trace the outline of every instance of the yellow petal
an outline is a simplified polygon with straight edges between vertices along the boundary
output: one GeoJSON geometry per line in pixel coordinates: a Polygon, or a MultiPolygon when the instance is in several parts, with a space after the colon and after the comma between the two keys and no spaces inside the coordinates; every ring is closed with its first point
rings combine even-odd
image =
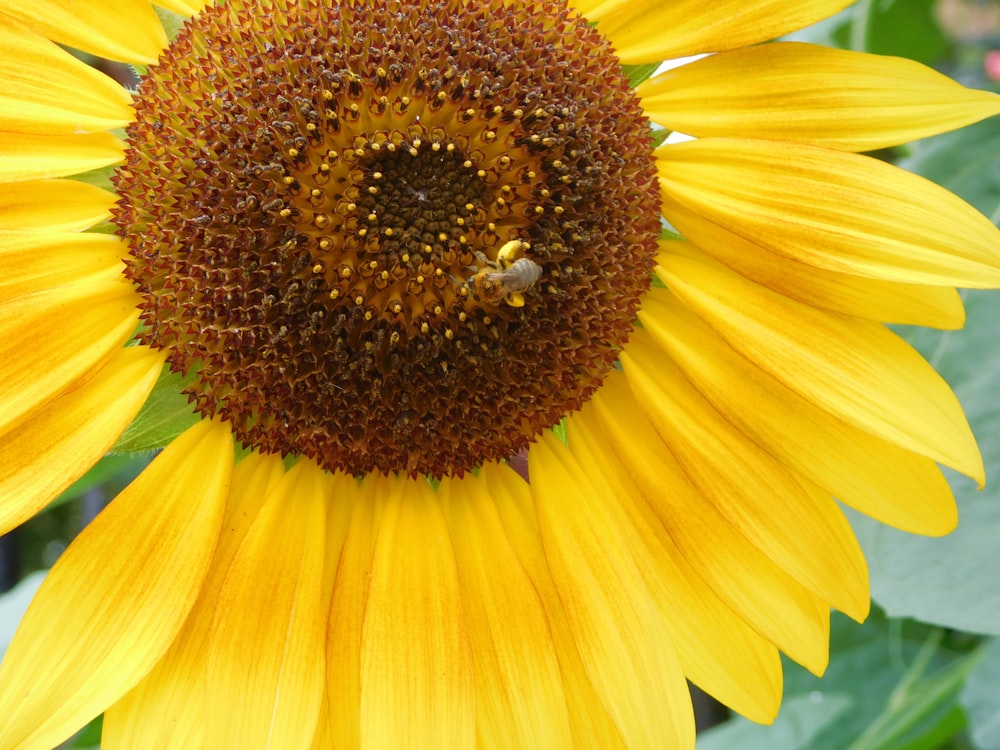
{"type": "Polygon", "coordinates": [[[951,531],[959,518],[949,485],[935,463],[848,425],[806,400],[738,354],[666,290],[654,289],[645,299],[639,315],[644,327],[685,373],[688,380],[741,432],[783,463],[829,491],[840,500],[881,521],[910,532],[939,535],[951,531]]]}
{"type": "Polygon", "coordinates": [[[665,127],[700,138],[732,136],[794,142],[852,151],[866,151],[897,145],[964,126],[1000,113],[1000,96],[992,92],[967,89],[946,76],[912,60],[789,42],[747,47],[709,56],[663,73],[639,85],[637,92],[649,117],[665,127]]]}
{"type": "Polygon", "coordinates": [[[560,442],[548,432],[529,451],[529,470],[546,556],[586,671],[629,748],[694,748],[694,723],[689,694],[672,644],[664,636],[662,618],[635,564],[619,525],[584,472],[560,442]]]}
{"type": "Polygon", "coordinates": [[[774,563],[730,523],[716,507],[696,491],[670,452],[670,448],[643,415],[648,407],[633,396],[623,373],[612,373],[592,400],[610,447],[627,469],[635,484],[684,558],[720,599],[747,621],[749,625],[796,661],[817,674],[826,667],[829,606],[774,563]]]}
{"type": "MultiPolygon", "coordinates": [[[[796,259],[768,251],[700,217],[673,201],[668,201],[663,208],[677,226],[683,226],[687,238],[712,257],[749,279],[788,297],[813,306],[881,322],[925,326],[953,330],[964,326],[965,313],[961,298],[954,287],[934,286],[896,282],[859,276],[805,264],[796,259]]],[[[680,240],[666,240],[660,243],[661,252],[671,252],[680,240]]]]}
{"type": "MultiPolygon", "coordinates": [[[[581,466],[587,466],[589,472],[598,472],[612,490],[603,499],[615,516],[645,582],[656,601],[687,678],[734,710],[757,722],[773,721],[780,705],[782,686],[782,671],[777,649],[754,631],[713,593],[684,559],[630,477],[628,470],[610,451],[592,406],[588,406],[567,419],[567,440],[571,451],[581,466]]],[[[662,491],[670,492],[672,488],[664,486],[662,491]]]]}
{"type": "Polygon", "coordinates": [[[78,479],[109,450],[140,409],[161,371],[165,356],[144,347],[132,347],[115,352],[93,377],[47,402],[27,420],[9,425],[0,436],[0,534],[5,533],[39,512],[57,495],[78,479]]]}
{"type": "Polygon", "coordinates": [[[154,63],[168,41],[151,4],[131,0],[4,0],[2,13],[14,18],[56,42],[114,60],[139,63],[154,63]]]}
{"type": "Polygon", "coordinates": [[[19,296],[34,293],[63,284],[71,284],[98,273],[104,276],[115,275],[122,270],[121,258],[126,249],[121,240],[114,236],[100,233],[74,233],[15,230],[0,230],[0,294],[4,304],[19,296]]]}
{"type": "Polygon", "coordinates": [[[135,748],[156,748],[160,750],[188,750],[205,746],[206,694],[205,677],[213,618],[218,606],[218,596],[226,574],[239,546],[263,504],[285,473],[281,458],[253,453],[238,464],[233,471],[226,516],[210,568],[191,613],[171,647],[150,673],[132,690],[105,713],[102,734],[102,750],[131,750],[135,748]]]}
{"type": "Polygon", "coordinates": [[[597,22],[597,29],[613,42],[622,61],[627,64],[653,62],[707,52],[717,52],[772,39],[830,16],[847,6],[853,0],[799,0],[791,4],[785,0],[720,0],[710,3],[699,0],[672,0],[666,3],[659,0],[608,0],[602,3],[588,2],[587,19],[597,22]]]}
{"type": "Polygon", "coordinates": [[[0,182],[22,181],[64,176],[81,173],[120,162],[123,157],[123,145],[112,133],[95,133],[80,135],[44,135],[13,133],[1,133],[0,138],[0,182]]]}
{"type": "Polygon", "coordinates": [[[133,117],[130,96],[118,83],[19,23],[8,20],[0,28],[0,49],[4,49],[5,63],[0,72],[0,132],[38,133],[51,135],[99,132],[126,125],[133,117]]]}
{"type": "Polygon", "coordinates": [[[543,605],[560,666],[574,748],[601,750],[626,750],[622,737],[587,675],[556,585],[551,576],[542,546],[535,507],[527,482],[506,464],[486,464],[479,474],[486,482],[505,533],[538,594],[543,605]]]}
{"type": "Polygon", "coordinates": [[[41,407],[58,392],[70,386],[100,364],[113,351],[124,344],[136,327],[138,316],[135,306],[135,291],[112,270],[111,279],[94,277],[0,303],[0,360],[11,364],[0,371],[0,425],[8,424],[41,407]]]}
{"type": "Polygon", "coordinates": [[[955,468],[982,483],[985,476],[979,450],[959,404],[946,382],[906,342],[880,324],[819,311],[788,299],[735,275],[705,256],[694,253],[683,257],[679,252],[669,256],[657,270],[677,297],[741,354],[806,399],[844,421],[899,446],[955,468]]]}
{"type": "Polygon", "coordinates": [[[227,427],[203,420],[176,440],[80,534],[60,558],[42,585],[19,628],[0,668],[0,736],[8,747],[47,748],[56,745],[131,689],[164,654],[183,624],[205,577],[222,523],[233,458],[233,442],[227,427]]]}
{"type": "Polygon", "coordinates": [[[670,448],[691,482],[731,524],[782,568],[836,608],[861,621],[867,614],[870,597],[865,559],[847,521],[832,498],[788,471],[755,443],[732,426],[725,415],[712,408],[659,349],[645,330],[636,330],[621,358],[629,383],[650,420],[670,448]]]}
{"type": "Polygon", "coordinates": [[[107,218],[116,199],[112,193],[77,180],[55,179],[13,183],[0,183],[0,227],[18,230],[24,229],[73,230],[86,229],[107,218]]]}
{"type": "Polygon", "coordinates": [[[275,747],[302,748],[311,745],[324,696],[325,670],[324,660],[328,605],[322,598],[326,528],[326,477],[312,461],[300,460],[271,494],[245,535],[231,563],[217,600],[206,676],[207,708],[206,747],[270,748],[275,747]]]}
{"type": "MultiPolygon", "coordinates": [[[[968,204],[934,183],[870,157],[796,144],[747,140],[704,139],[668,145],[656,152],[666,218],[675,223],[669,207],[674,201],[702,219],[774,253],[829,270],[909,283],[982,288],[1000,286],[1000,231],[968,204]]],[[[679,219],[675,226],[685,234],[685,222],[679,219]]]]}
{"type": "MultiPolygon", "coordinates": [[[[463,479],[442,480],[437,492],[445,507],[454,542],[465,614],[475,663],[477,722],[477,748],[503,750],[523,747],[572,748],[572,738],[558,662],[540,598],[507,539],[484,478],[467,474],[463,479]]],[[[496,471],[492,465],[483,471],[496,471]]]]}
{"type": "Polygon", "coordinates": [[[190,17],[199,12],[208,4],[209,0],[159,0],[157,4],[175,13],[184,17],[190,17]]]}
{"type": "Polygon", "coordinates": [[[389,492],[386,482],[382,477],[370,477],[361,482],[341,484],[340,491],[333,493],[334,502],[352,510],[339,553],[339,557],[332,597],[327,637],[327,691],[330,722],[336,741],[334,747],[361,748],[361,641],[376,539],[382,511],[389,492]]]}
{"type": "Polygon", "coordinates": [[[386,506],[376,537],[361,644],[361,701],[360,722],[361,748],[376,750],[400,747],[429,750],[473,747],[475,734],[475,688],[472,659],[463,612],[461,593],[449,531],[434,492],[424,479],[382,478],[379,483],[388,491],[386,506]]]}

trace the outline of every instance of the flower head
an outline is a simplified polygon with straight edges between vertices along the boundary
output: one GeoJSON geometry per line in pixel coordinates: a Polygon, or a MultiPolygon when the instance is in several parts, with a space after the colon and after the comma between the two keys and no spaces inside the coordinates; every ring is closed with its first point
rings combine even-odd
{"type": "Polygon", "coordinates": [[[1,5],[0,242],[4,410],[0,516],[5,531],[31,516],[108,451],[138,412],[164,367],[181,374],[196,418],[69,548],[42,587],[0,669],[0,748],[49,748],[104,711],[104,742],[113,747],[691,747],[694,729],[685,678],[757,721],[773,719],[781,693],[780,650],[817,673],[825,667],[830,606],[862,619],[869,605],[865,560],[835,499],[914,533],[947,533],[957,516],[938,462],[984,481],[981,459],[959,406],[945,382],[884,322],[959,328],[964,314],[955,286],[1000,286],[1000,235],[987,220],[942,188],[856,152],[898,144],[1000,113],[1000,97],[966,89],[915,63],[792,43],[757,44],[838,11],[846,2],[704,2],[385,0],[164,0],[186,22],[169,42],[152,7],[139,2],[7,0],[1,5]],[[149,66],[133,94],[86,67],[52,42],[149,66]],[[651,62],[705,52],[717,53],[650,78],[651,62]],[[98,188],[72,176],[113,164],[110,182],[98,188]],[[668,128],[696,138],[657,147],[668,128]]]}

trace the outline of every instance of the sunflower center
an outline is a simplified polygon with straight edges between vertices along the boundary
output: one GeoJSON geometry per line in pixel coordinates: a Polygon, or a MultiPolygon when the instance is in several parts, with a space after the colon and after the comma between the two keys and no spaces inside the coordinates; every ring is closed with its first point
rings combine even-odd
{"type": "Polygon", "coordinates": [[[459,475],[489,460],[510,457],[589,398],[617,359],[649,281],[659,227],[658,192],[647,123],[607,42],[562,2],[373,1],[364,3],[229,0],[192,18],[140,85],[125,163],[115,176],[120,199],[113,218],[130,248],[126,271],[142,297],[143,343],[166,350],[173,370],[194,375],[187,392],[200,413],[224,417],[244,444],[268,452],[311,457],[332,471],[459,475]]]}

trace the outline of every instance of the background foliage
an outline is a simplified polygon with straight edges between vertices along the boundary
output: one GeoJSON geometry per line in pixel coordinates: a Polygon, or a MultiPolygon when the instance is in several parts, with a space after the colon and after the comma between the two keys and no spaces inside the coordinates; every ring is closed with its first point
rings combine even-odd
{"type": "MultiPolygon", "coordinates": [[[[700,750],[1000,750],[1000,498],[1000,293],[971,291],[965,295],[969,324],[961,331],[899,330],[928,358],[956,390],[982,447],[991,483],[980,493],[969,480],[950,476],[961,511],[958,531],[940,540],[906,535],[848,511],[869,562],[875,609],[862,626],[836,614],[833,619],[830,668],[821,680],[786,660],[785,701],[776,724],[765,728],[734,717],[699,734],[700,750]]],[[[863,0],[835,17],[791,37],[829,45],[912,58],[933,66],[968,85],[999,90],[1000,68],[1000,0],[863,0]]],[[[4,648],[46,570],[78,530],[147,464],[158,433],[183,429],[184,424],[159,424],[160,414],[177,414],[175,409],[148,410],[124,436],[120,454],[109,456],[44,512],[0,543],[0,589],[11,589],[0,598],[0,649],[4,648]]],[[[1000,117],[979,125],[877,155],[950,188],[996,222],[1000,221],[1000,117]]],[[[99,720],[66,746],[77,748],[97,747],[100,734],[99,720]]],[[[177,393],[175,382],[161,392],[177,393]]]]}

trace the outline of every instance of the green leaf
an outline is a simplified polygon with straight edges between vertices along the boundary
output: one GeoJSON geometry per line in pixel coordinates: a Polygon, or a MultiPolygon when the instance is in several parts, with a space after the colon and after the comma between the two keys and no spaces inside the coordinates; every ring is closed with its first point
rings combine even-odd
{"type": "Polygon", "coordinates": [[[164,447],[188,428],[197,423],[200,418],[193,410],[182,390],[193,377],[193,375],[185,377],[171,372],[165,366],[158,380],[146,402],[133,422],[126,430],[112,449],[112,453],[135,453],[153,451],[164,447]]]}
{"type": "Polygon", "coordinates": [[[658,62],[650,63],[623,66],[623,71],[628,79],[630,87],[634,88],[651,77],[658,70],[662,63],[658,62]]]}
{"type": "Polygon", "coordinates": [[[868,0],[854,5],[855,16],[850,34],[849,47],[872,53],[905,57],[929,64],[939,61],[949,53],[951,45],[938,26],[934,12],[935,0],[868,0]]]}
{"type": "Polygon", "coordinates": [[[938,25],[934,13],[935,0],[863,0],[835,15],[803,29],[786,35],[784,39],[881,54],[906,57],[928,64],[938,62],[950,52],[951,44],[938,25]]]}
{"type": "Polygon", "coordinates": [[[103,724],[103,714],[92,720],[82,731],[75,736],[68,747],[74,750],[100,750],[100,743],[103,724]]]}
{"type": "Polygon", "coordinates": [[[132,480],[144,466],[146,462],[129,455],[116,455],[112,454],[104,457],[76,482],[53,500],[48,507],[54,507],[77,499],[89,490],[106,483],[120,476],[127,477],[126,483],[132,480]]]}
{"type": "Polygon", "coordinates": [[[943,668],[925,677],[925,673],[938,646],[939,636],[928,640],[920,655],[910,666],[877,719],[850,745],[849,750],[900,750],[904,748],[932,750],[965,728],[964,715],[956,703],[957,696],[964,682],[980,658],[980,652],[974,652],[957,659],[943,668]]]}
{"type": "Polygon", "coordinates": [[[1000,639],[993,638],[984,648],[981,660],[969,676],[961,693],[960,700],[968,715],[971,737],[977,750],[995,750],[1000,747],[1000,639]]]}
{"type": "MultiPolygon", "coordinates": [[[[878,740],[891,734],[893,742],[913,742],[912,748],[941,746],[919,744],[946,732],[949,737],[962,729],[961,715],[955,722],[954,710],[958,705],[956,691],[963,675],[955,665],[968,657],[939,629],[910,621],[888,620],[877,608],[863,625],[835,613],[831,620],[831,660],[825,676],[818,678],[786,660],[785,679],[786,700],[793,697],[846,696],[851,700],[852,709],[835,722],[827,724],[811,738],[808,750],[844,750],[864,736],[878,740]],[[950,690],[941,690],[938,684],[947,684],[950,690]]],[[[903,750],[904,744],[865,744],[856,748],[903,750]]]]}
{"type": "Polygon", "coordinates": [[[741,718],[728,721],[723,724],[699,734],[697,744],[698,750],[792,750],[811,750],[815,737],[825,729],[849,714],[854,706],[854,700],[848,695],[833,693],[825,693],[809,696],[801,695],[788,698],[783,703],[779,717],[772,726],[762,726],[741,718]]]}

